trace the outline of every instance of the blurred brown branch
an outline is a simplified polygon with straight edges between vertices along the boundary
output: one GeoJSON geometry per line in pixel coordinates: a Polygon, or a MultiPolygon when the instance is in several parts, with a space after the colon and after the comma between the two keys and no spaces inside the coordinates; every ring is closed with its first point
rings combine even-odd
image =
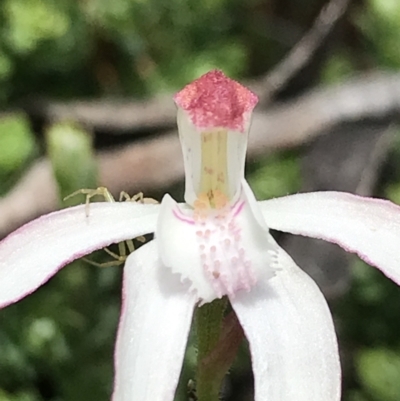
{"type": "Polygon", "coordinates": [[[172,127],[175,123],[176,107],[172,99],[172,95],[166,95],[143,101],[106,100],[59,102],[59,101],[44,99],[37,99],[33,102],[27,101],[23,107],[33,118],[41,118],[50,122],[55,121],[66,120],[77,121],[96,130],[110,132],[114,134],[119,134],[135,130],[143,129],[172,127]]]}
{"type": "Polygon", "coordinates": [[[279,63],[263,78],[257,84],[257,92],[263,104],[267,104],[279,90],[283,89],[292,78],[310,61],[317,50],[335,26],[338,21],[345,13],[351,0],[331,0],[321,11],[311,28],[291,50],[287,56],[279,63]]]}

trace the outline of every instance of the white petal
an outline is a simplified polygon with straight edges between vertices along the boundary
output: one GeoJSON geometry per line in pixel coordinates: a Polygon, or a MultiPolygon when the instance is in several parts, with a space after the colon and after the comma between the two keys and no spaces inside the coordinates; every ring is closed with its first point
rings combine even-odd
{"type": "Polygon", "coordinates": [[[155,240],[128,256],[124,271],[123,302],[115,353],[115,386],[112,401],[172,401],[174,396],[182,365],[186,345],[191,323],[193,311],[196,301],[196,297],[188,291],[188,287],[180,282],[179,277],[172,274],[170,270],[161,265],[158,256],[155,240]]]}
{"type": "Polygon", "coordinates": [[[340,401],[340,368],[336,338],[330,312],[320,291],[314,282],[294,264],[293,260],[277,245],[276,265],[282,270],[277,271],[276,275],[267,281],[261,282],[247,294],[239,294],[231,302],[245,333],[250,345],[255,384],[255,401],[340,401]]]}
{"type": "Polygon", "coordinates": [[[27,224],[6,237],[0,244],[0,308],[13,303],[32,292],[45,282],[62,267],[72,261],[102,247],[154,231],[160,205],[147,205],[125,202],[123,203],[100,203],[90,204],[88,218],[85,212],[85,206],[79,206],[52,213],[44,216],[27,224]]]}
{"type": "Polygon", "coordinates": [[[315,192],[289,196],[260,202],[264,217],[269,227],[278,230],[321,239],[338,244],[347,251],[356,253],[362,259],[368,263],[381,269],[386,275],[400,285],[400,207],[388,201],[362,197],[340,192],[315,192]]]}

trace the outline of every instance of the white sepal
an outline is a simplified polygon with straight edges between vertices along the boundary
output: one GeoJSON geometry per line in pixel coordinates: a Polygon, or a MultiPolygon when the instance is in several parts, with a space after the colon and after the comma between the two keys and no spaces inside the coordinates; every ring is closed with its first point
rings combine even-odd
{"type": "Polygon", "coordinates": [[[173,401],[182,365],[196,299],[188,290],[187,285],[182,284],[179,276],[173,274],[161,264],[158,256],[156,242],[152,241],[129,256],[124,269],[124,276],[122,308],[115,351],[115,379],[112,401],[173,401]]]}
{"type": "Polygon", "coordinates": [[[249,294],[239,293],[231,302],[245,333],[250,346],[255,386],[255,401],[339,401],[341,392],[341,374],[336,337],[330,312],[325,300],[317,286],[293,261],[279,246],[275,244],[277,252],[274,262],[277,268],[275,276],[266,281],[259,281],[249,294]]]}

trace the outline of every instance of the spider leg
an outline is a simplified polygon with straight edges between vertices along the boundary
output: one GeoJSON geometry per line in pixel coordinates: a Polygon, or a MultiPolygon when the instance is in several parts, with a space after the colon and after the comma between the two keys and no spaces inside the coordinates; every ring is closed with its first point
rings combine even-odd
{"type": "MultiPolygon", "coordinates": [[[[94,262],[86,258],[83,259],[94,266],[101,267],[118,266],[124,263],[127,258],[127,256],[136,249],[132,240],[127,240],[117,244],[119,254],[116,253],[105,247],[104,251],[115,260],[107,262],[101,263],[94,262]]],[[[80,189],[72,193],[63,199],[64,201],[80,194],[85,195],[85,211],[86,217],[89,217],[90,207],[90,202],[93,197],[99,196],[103,197],[106,202],[116,202],[110,191],[105,187],[99,187],[95,189],[80,189]]],[[[157,201],[151,198],[144,198],[143,192],[140,192],[131,197],[126,191],[122,191],[119,197],[119,201],[126,201],[142,203],[158,203],[157,201]]],[[[140,243],[145,243],[146,239],[143,235],[136,238],[140,243]]]]}
{"type": "Polygon", "coordinates": [[[124,263],[124,261],[116,260],[102,263],[98,263],[86,258],[83,258],[84,261],[96,267],[106,268],[107,267],[114,267],[119,266],[124,263]]]}

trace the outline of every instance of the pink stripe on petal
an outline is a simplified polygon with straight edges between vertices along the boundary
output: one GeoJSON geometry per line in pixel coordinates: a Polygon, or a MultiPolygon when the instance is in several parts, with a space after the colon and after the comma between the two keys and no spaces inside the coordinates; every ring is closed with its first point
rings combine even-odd
{"type": "Polygon", "coordinates": [[[240,213],[243,209],[245,205],[245,202],[241,202],[237,208],[235,209],[233,209],[233,217],[235,217],[240,214],[240,213]]]}
{"type": "Polygon", "coordinates": [[[173,214],[175,217],[181,221],[194,226],[195,222],[194,220],[189,218],[183,214],[182,213],[179,209],[179,206],[177,206],[176,209],[173,210],[173,214]]]}

